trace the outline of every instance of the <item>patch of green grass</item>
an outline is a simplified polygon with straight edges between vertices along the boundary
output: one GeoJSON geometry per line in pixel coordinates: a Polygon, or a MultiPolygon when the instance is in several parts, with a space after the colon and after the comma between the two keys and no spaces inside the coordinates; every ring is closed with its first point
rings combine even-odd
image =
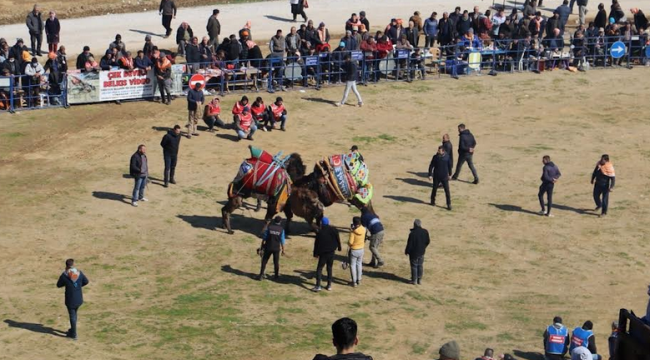
{"type": "Polygon", "coordinates": [[[394,136],[387,134],[380,134],[378,137],[379,139],[390,142],[394,142],[397,138],[394,136]]]}
{"type": "Polygon", "coordinates": [[[413,343],[411,349],[412,353],[419,355],[422,355],[427,351],[428,347],[426,344],[415,342],[417,343],[413,343]]]}
{"type": "Polygon", "coordinates": [[[24,133],[16,132],[10,132],[12,133],[7,133],[0,135],[1,136],[4,138],[10,138],[8,139],[19,138],[25,136],[25,134],[24,133]]]}
{"type": "Polygon", "coordinates": [[[488,329],[487,325],[477,321],[467,320],[462,320],[455,322],[449,322],[445,323],[445,329],[451,332],[460,333],[469,330],[480,330],[482,331],[488,329]]]}

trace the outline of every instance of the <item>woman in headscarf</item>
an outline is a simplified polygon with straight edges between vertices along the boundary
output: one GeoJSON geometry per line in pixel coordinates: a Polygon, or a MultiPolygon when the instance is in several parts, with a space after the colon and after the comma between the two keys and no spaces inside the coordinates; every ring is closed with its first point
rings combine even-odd
{"type": "Polygon", "coordinates": [[[59,33],[60,35],[60,24],[58,19],[54,11],[50,11],[48,19],[45,22],[45,26],[46,38],[48,45],[48,52],[53,53],[57,52],[58,43],[60,42],[59,33]]]}

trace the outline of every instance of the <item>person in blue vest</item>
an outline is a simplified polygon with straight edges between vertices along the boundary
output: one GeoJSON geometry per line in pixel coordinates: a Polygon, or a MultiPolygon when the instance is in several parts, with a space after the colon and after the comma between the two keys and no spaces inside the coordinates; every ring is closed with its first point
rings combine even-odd
{"type": "Polygon", "coordinates": [[[544,345],[545,355],[547,360],[562,360],[568,351],[569,349],[569,341],[568,330],[562,323],[562,318],[558,316],[555,316],[552,325],[548,326],[544,333],[544,345]]]}
{"type": "Polygon", "coordinates": [[[279,280],[280,254],[284,255],[285,236],[285,232],[281,224],[283,219],[279,216],[276,216],[272,224],[267,227],[267,229],[263,235],[263,239],[259,251],[263,251],[260,273],[255,279],[259,281],[263,280],[266,266],[271,256],[273,256],[274,268],[274,279],[279,280]]]}
{"type": "Polygon", "coordinates": [[[599,360],[602,358],[597,354],[597,350],[595,342],[595,337],[593,331],[593,323],[588,320],[580,327],[576,327],[573,331],[571,338],[570,351],[572,351],[576,348],[582,346],[587,348],[592,354],[593,360],[599,360]]]}
{"type": "Polygon", "coordinates": [[[57,288],[65,287],[65,304],[69,313],[70,323],[70,328],[65,336],[77,341],[77,331],[76,327],[77,323],[77,312],[79,308],[83,303],[83,293],[82,288],[90,282],[82,272],[75,268],[74,261],[73,259],[67,259],[65,263],[66,267],[64,272],[60,276],[57,283],[57,288]]]}

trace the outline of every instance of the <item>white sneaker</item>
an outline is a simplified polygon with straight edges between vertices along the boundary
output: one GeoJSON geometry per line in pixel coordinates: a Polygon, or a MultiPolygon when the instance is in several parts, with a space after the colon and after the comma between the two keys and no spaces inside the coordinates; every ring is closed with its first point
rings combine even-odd
{"type": "Polygon", "coordinates": [[[138,207],[138,203],[134,201],[133,203],[132,201],[132,206],[134,207],[138,207]]]}
{"type": "Polygon", "coordinates": [[[149,202],[148,201],[148,199],[143,197],[144,198],[140,198],[139,201],[149,202]]]}

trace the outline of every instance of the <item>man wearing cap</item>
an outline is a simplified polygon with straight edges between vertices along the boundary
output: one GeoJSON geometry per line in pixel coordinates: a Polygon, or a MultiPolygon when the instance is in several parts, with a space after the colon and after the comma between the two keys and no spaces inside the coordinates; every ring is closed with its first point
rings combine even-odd
{"type": "Polygon", "coordinates": [[[67,333],[67,337],[77,341],[77,312],[79,308],[83,303],[83,293],[82,288],[87,285],[88,285],[89,281],[85,275],[79,270],[75,268],[74,259],[67,259],[65,263],[65,270],[60,276],[57,282],[57,288],[65,287],[65,304],[69,313],[70,325],[71,326],[67,333]]]}
{"type": "Polygon", "coordinates": [[[431,194],[431,205],[435,207],[435,201],[438,187],[442,185],[445,193],[447,210],[451,210],[451,204],[449,184],[449,180],[451,176],[452,162],[450,158],[446,153],[444,146],[440,145],[438,148],[437,152],[433,157],[430,163],[428,172],[429,176],[429,179],[433,181],[433,186],[431,194]]]}
{"type": "Polygon", "coordinates": [[[284,255],[285,235],[284,229],[281,225],[282,219],[280,216],[276,216],[273,221],[273,224],[269,225],[263,235],[263,239],[260,247],[263,251],[260,273],[255,279],[259,281],[263,280],[266,266],[270,257],[273,256],[274,268],[274,279],[279,279],[280,258],[280,254],[284,255]]]}
{"type": "Polygon", "coordinates": [[[597,350],[595,342],[595,337],[593,331],[593,323],[588,319],[581,327],[577,327],[573,330],[571,338],[571,342],[569,350],[572,355],[574,351],[580,347],[584,347],[588,349],[594,360],[600,360],[601,356],[597,354],[597,350]]]}
{"type": "Polygon", "coordinates": [[[171,23],[172,18],[175,18],[177,13],[177,8],[173,0],[161,0],[159,8],[159,15],[162,15],[162,24],[166,31],[164,38],[168,38],[172,32],[171,23]]]}
{"type": "Polygon", "coordinates": [[[188,128],[187,137],[189,140],[193,135],[198,137],[197,127],[199,116],[197,115],[199,110],[204,102],[204,95],[202,89],[201,83],[200,82],[195,85],[194,89],[190,89],[187,94],[188,110],[188,122],[186,126],[188,128]]]}
{"type": "Polygon", "coordinates": [[[452,341],[445,343],[439,350],[439,356],[440,354],[439,360],[460,360],[460,350],[459,346],[456,341],[452,341]]]}
{"type": "Polygon", "coordinates": [[[553,319],[553,324],[548,326],[543,335],[546,360],[562,360],[565,356],[569,349],[569,344],[570,342],[568,334],[568,330],[562,323],[562,318],[556,315],[553,319]]]}
{"type": "Polygon", "coordinates": [[[221,26],[219,21],[218,16],[220,12],[218,9],[214,9],[212,15],[208,20],[206,28],[209,36],[209,44],[212,49],[213,53],[216,53],[216,50],[219,44],[219,37],[221,30],[221,26]]]}
{"type": "Polygon", "coordinates": [[[29,31],[32,51],[32,56],[42,56],[41,48],[42,44],[42,36],[44,28],[44,24],[41,18],[41,13],[39,5],[33,5],[33,10],[27,15],[26,20],[26,25],[29,31]]]}
{"type": "Polygon", "coordinates": [[[318,261],[316,272],[316,286],[311,290],[317,292],[321,291],[322,270],[325,265],[327,266],[327,283],[326,290],[331,291],[332,287],[332,270],[335,252],[336,250],[340,251],[342,250],[339,233],[337,229],[329,225],[329,220],[327,217],[323,217],[321,221],[321,227],[314,242],[313,255],[318,261]]]}
{"type": "Polygon", "coordinates": [[[155,63],[154,71],[161,99],[161,103],[164,104],[171,105],[171,101],[172,99],[170,91],[171,89],[171,69],[172,65],[168,58],[157,51],[154,55],[155,63]]]}
{"type": "Polygon", "coordinates": [[[318,353],[312,360],[372,360],[373,358],[360,352],[356,352],[355,347],[359,344],[359,339],[357,335],[357,323],[353,320],[346,317],[338,320],[331,326],[333,338],[332,339],[332,343],[335,347],[337,351],[337,355],[329,356],[318,353]]]}
{"type": "Polygon", "coordinates": [[[427,230],[423,228],[419,219],[414,220],[414,225],[410,232],[405,250],[405,255],[409,256],[409,258],[411,269],[411,281],[408,283],[415,285],[420,285],[423,274],[423,264],[425,252],[430,242],[429,234],[427,230]]]}

